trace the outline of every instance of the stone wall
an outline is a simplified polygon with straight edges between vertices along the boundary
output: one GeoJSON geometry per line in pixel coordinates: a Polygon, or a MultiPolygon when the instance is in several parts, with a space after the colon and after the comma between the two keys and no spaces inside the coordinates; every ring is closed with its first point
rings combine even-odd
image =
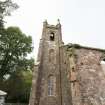
{"type": "Polygon", "coordinates": [[[102,68],[101,61],[104,54],[102,51],[89,48],[77,48],[71,47],[73,48],[69,48],[68,52],[70,68],[69,74],[71,90],[72,94],[72,101],[73,105],[105,105],[105,74],[102,68]]]}

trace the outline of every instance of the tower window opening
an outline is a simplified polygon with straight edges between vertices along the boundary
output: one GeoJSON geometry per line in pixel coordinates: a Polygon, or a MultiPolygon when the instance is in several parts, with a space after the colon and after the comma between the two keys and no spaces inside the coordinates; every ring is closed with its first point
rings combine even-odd
{"type": "Polygon", "coordinates": [[[53,76],[49,76],[48,81],[48,95],[50,96],[54,96],[55,94],[55,92],[56,88],[55,90],[56,86],[56,78],[53,76]]]}
{"type": "Polygon", "coordinates": [[[50,34],[50,40],[53,41],[54,41],[54,33],[52,31],[50,34]]]}

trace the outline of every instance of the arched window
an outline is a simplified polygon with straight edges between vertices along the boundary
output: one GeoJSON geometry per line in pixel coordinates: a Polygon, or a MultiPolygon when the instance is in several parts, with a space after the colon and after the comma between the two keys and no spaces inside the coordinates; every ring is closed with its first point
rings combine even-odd
{"type": "Polygon", "coordinates": [[[50,96],[54,96],[56,91],[56,78],[54,76],[50,75],[48,78],[48,95],[50,96]]]}
{"type": "Polygon", "coordinates": [[[49,52],[49,62],[54,63],[55,59],[54,53],[54,49],[50,49],[49,52]]]}
{"type": "Polygon", "coordinates": [[[54,33],[52,31],[50,34],[50,41],[54,41],[54,33]]]}

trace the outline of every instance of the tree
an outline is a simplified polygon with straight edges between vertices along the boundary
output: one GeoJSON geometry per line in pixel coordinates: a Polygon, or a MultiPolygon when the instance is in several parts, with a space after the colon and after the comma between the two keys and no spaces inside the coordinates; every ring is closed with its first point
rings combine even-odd
{"type": "Polygon", "coordinates": [[[30,91],[32,78],[32,71],[34,63],[34,59],[28,59],[26,58],[28,54],[32,52],[33,47],[32,46],[32,40],[31,36],[27,36],[23,33],[21,31],[18,27],[10,27],[6,29],[4,27],[4,17],[6,16],[10,16],[12,11],[18,8],[18,5],[10,0],[3,0],[1,1],[0,2],[0,88],[8,93],[7,101],[10,102],[28,102],[29,98],[30,91]]]}
{"type": "Polygon", "coordinates": [[[30,59],[26,59],[27,55],[27,54],[31,53],[33,48],[32,45],[32,40],[31,36],[27,36],[21,32],[21,30],[17,27],[10,27],[6,29],[3,29],[0,35],[0,78],[3,79],[5,75],[9,74],[9,75],[13,73],[14,71],[22,69],[20,70],[26,70],[31,67],[32,67],[33,63],[33,59],[29,60],[30,59]]]}
{"type": "Polygon", "coordinates": [[[5,81],[4,81],[2,85],[2,89],[8,93],[7,97],[6,98],[6,102],[13,103],[18,103],[16,102],[21,103],[28,103],[29,99],[31,86],[32,78],[32,72],[31,70],[23,71],[25,70],[18,71],[18,70],[14,72],[10,77],[11,78],[9,78],[5,81]]]}
{"type": "Polygon", "coordinates": [[[14,4],[11,0],[3,0],[5,1],[0,1],[0,28],[4,26],[3,25],[4,21],[3,20],[4,16],[8,16],[11,15],[11,11],[12,11],[18,8],[18,6],[15,2],[14,4]]]}

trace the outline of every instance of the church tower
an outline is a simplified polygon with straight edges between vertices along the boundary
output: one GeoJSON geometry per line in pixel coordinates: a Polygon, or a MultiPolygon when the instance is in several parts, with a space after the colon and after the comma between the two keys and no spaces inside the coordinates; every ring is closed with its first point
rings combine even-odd
{"type": "MultiPolygon", "coordinates": [[[[61,58],[62,50],[60,50],[60,48],[63,44],[62,40],[61,25],[59,21],[59,19],[57,25],[49,25],[46,20],[45,22],[44,20],[43,24],[43,28],[42,37],[40,41],[39,47],[38,58],[38,63],[39,64],[35,65],[35,69],[33,75],[32,87],[32,91],[31,93],[29,105],[67,105],[65,104],[63,104],[62,86],[62,81],[61,64],[62,66],[61,58]]],[[[67,104],[69,105],[71,104],[69,103],[67,104]]]]}

